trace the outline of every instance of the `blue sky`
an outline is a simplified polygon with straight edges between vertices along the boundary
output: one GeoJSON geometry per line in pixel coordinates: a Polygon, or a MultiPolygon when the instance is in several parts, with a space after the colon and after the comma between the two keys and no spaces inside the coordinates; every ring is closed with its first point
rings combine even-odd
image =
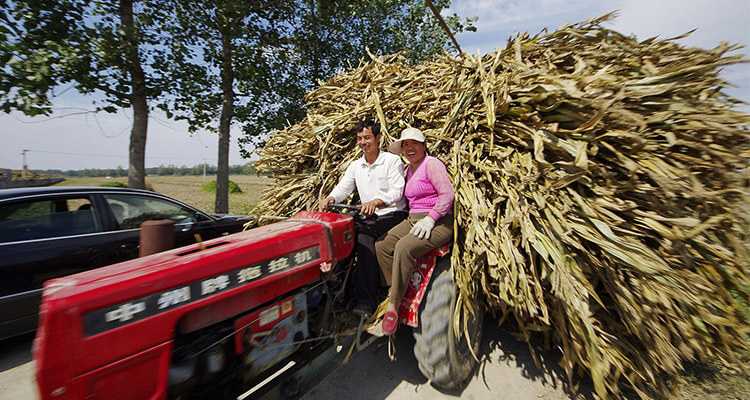
{"type": "MultiPolygon", "coordinates": [[[[750,46],[750,1],[745,0],[512,0],[455,0],[449,11],[467,17],[478,16],[476,33],[469,32],[458,35],[459,44],[465,52],[484,54],[505,45],[507,38],[517,32],[537,33],[545,27],[552,30],[568,22],[577,22],[619,9],[619,18],[605,26],[625,34],[634,34],[640,39],[657,36],[667,39],[697,28],[691,36],[680,41],[684,45],[711,48],[723,41],[750,46]]],[[[122,110],[115,114],[87,114],[58,117],[91,107],[90,101],[69,90],[55,100],[56,118],[44,117],[30,118],[17,113],[9,114],[0,113],[0,168],[20,169],[22,164],[21,151],[28,148],[27,161],[30,169],[57,169],[114,168],[120,165],[126,168],[131,120],[130,110],[122,110]]],[[[171,164],[192,166],[205,161],[215,165],[217,157],[217,136],[203,132],[189,137],[185,124],[167,120],[162,114],[152,113],[147,140],[146,167],[171,164]]],[[[732,95],[750,103],[750,63],[725,69],[721,75],[738,88],[728,91],[732,95]]],[[[240,132],[234,128],[229,164],[243,164],[235,139],[240,132]]],[[[748,55],[747,48],[739,52],[748,55]]]]}

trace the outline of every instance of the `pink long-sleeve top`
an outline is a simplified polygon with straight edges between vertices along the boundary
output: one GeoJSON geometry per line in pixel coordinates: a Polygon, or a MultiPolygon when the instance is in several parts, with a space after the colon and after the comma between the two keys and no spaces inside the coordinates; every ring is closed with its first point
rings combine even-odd
{"type": "Polygon", "coordinates": [[[455,193],[449,178],[445,165],[438,159],[427,155],[413,174],[412,168],[407,165],[406,183],[404,193],[409,202],[409,213],[422,213],[427,212],[430,217],[436,221],[441,217],[452,213],[452,207],[455,193]]]}

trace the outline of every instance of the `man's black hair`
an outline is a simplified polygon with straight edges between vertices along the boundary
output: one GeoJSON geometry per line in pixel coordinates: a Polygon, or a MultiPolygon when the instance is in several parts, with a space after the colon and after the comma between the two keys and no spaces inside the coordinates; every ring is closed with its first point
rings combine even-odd
{"type": "Polygon", "coordinates": [[[356,131],[357,133],[361,132],[366,128],[370,128],[370,129],[375,137],[376,136],[380,135],[380,124],[376,123],[369,119],[363,121],[358,123],[356,127],[356,131]]]}

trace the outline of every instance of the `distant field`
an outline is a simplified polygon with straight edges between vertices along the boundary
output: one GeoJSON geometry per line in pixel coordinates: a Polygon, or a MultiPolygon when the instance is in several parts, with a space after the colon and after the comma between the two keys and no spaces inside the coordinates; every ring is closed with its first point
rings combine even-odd
{"type": "MultiPolygon", "coordinates": [[[[201,189],[205,183],[215,180],[215,177],[207,177],[204,181],[202,176],[149,176],[146,180],[147,185],[151,185],[154,191],[184,202],[206,212],[214,212],[215,194],[202,191],[201,189]]],[[[273,184],[273,179],[251,175],[233,175],[228,178],[237,183],[244,193],[238,194],[229,194],[229,212],[235,214],[249,214],[262,198],[263,192],[273,184]]],[[[116,181],[127,183],[127,178],[115,178],[109,179],[102,177],[91,178],[75,177],[68,178],[54,186],[97,186],[109,181],[116,181]]]]}

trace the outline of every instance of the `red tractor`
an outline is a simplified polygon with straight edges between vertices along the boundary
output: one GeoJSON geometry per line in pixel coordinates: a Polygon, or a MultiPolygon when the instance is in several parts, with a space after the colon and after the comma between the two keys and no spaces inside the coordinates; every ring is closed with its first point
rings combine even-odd
{"type": "MultiPolygon", "coordinates": [[[[46,282],[34,351],[40,398],[160,399],[165,398],[233,398],[251,389],[253,396],[286,397],[299,393],[347,347],[360,347],[363,320],[354,319],[351,314],[334,312],[334,305],[347,290],[357,261],[354,250],[356,210],[352,215],[302,211],[292,218],[195,245],[188,246],[46,282]]],[[[472,372],[481,329],[482,313],[467,317],[468,335],[455,335],[452,323],[456,304],[456,290],[445,249],[439,249],[418,260],[414,277],[401,306],[401,321],[415,328],[415,352],[421,370],[436,386],[450,388],[462,385],[472,372]]]]}

